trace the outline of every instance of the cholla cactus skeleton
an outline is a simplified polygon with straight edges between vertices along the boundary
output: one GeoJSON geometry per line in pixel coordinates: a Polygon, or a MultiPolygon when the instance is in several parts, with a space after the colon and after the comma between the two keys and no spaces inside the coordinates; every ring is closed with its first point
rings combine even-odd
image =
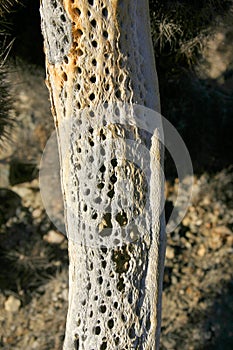
{"type": "MultiPolygon", "coordinates": [[[[69,238],[69,304],[64,350],[78,349],[93,350],[114,349],[158,349],[160,328],[161,294],[164,252],[164,217],[159,210],[162,199],[162,183],[161,174],[153,164],[157,162],[161,163],[162,153],[158,139],[140,131],[137,125],[126,126],[125,114],[134,119],[131,106],[139,104],[159,112],[159,99],[157,79],[150,35],[148,1],[136,0],[41,0],[42,30],[44,37],[47,73],[47,80],[58,139],[61,169],[61,181],[65,205],[66,227],[69,238]],[[152,159],[146,166],[150,168],[150,188],[148,189],[142,170],[126,158],[126,146],[128,138],[136,145],[145,145],[149,150],[152,159]]],[[[139,157],[136,146],[132,152],[133,159],[139,157]]]]}

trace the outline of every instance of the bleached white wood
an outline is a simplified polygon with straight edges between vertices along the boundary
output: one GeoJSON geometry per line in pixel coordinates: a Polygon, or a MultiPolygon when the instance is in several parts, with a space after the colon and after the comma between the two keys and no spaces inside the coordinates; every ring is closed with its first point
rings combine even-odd
{"type": "Polygon", "coordinates": [[[143,349],[151,350],[158,349],[159,343],[165,231],[163,214],[160,209],[163,198],[163,184],[159,167],[162,163],[162,151],[156,130],[152,136],[138,127],[134,112],[134,105],[141,105],[159,112],[159,95],[157,78],[150,33],[148,0],[41,0],[42,30],[44,37],[48,85],[58,140],[61,169],[61,178],[65,209],[66,227],[69,240],[69,306],[64,346],[64,350],[143,349]],[[149,162],[143,159],[143,146],[148,148],[149,162]]]}

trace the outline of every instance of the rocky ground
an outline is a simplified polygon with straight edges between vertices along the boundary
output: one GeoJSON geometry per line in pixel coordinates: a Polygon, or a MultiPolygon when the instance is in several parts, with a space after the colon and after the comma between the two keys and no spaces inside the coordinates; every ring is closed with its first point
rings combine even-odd
{"type": "MultiPolygon", "coordinates": [[[[67,240],[50,221],[45,211],[39,191],[38,168],[44,147],[53,127],[50,111],[47,91],[43,82],[45,72],[35,67],[25,67],[21,64],[12,69],[8,79],[12,82],[12,91],[15,97],[15,102],[13,114],[17,121],[10,144],[1,152],[0,159],[0,263],[0,348],[19,350],[60,350],[62,346],[67,308],[68,284],[68,269],[67,240]]],[[[214,174],[204,174],[195,176],[192,202],[184,219],[179,227],[167,237],[167,245],[164,280],[161,350],[200,350],[204,349],[227,350],[233,349],[233,237],[232,233],[233,215],[233,168],[229,167],[214,174]]],[[[173,204],[176,197],[177,181],[167,183],[168,203],[173,204]]]]}

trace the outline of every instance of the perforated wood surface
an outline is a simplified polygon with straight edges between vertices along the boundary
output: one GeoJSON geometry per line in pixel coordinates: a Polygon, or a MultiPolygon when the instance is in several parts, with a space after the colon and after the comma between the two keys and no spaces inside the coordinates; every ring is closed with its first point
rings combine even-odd
{"type": "Polygon", "coordinates": [[[65,208],[67,232],[69,240],[70,272],[69,308],[64,349],[107,350],[118,349],[157,349],[159,337],[164,246],[164,222],[160,210],[162,195],[162,182],[159,167],[162,163],[161,147],[154,132],[153,138],[150,133],[140,130],[135,119],[133,105],[141,105],[159,111],[159,101],[157,79],[151,43],[147,1],[83,0],[43,0],[41,6],[42,30],[44,35],[48,85],[59,143],[62,185],[65,208]],[[143,161],[143,151],[146,147],[149,153],[149,162],[143,161]]]}

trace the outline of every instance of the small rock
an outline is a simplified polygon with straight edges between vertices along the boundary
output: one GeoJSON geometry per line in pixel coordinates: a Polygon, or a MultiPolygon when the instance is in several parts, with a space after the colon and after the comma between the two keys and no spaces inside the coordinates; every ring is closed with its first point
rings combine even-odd
{"type": "Polygon", "coordinates": [[[27,198],[32,196],[32,191],[26,187],[25,186],[25,185],[20,184],[18,185],[12,186],[13,191],[16,193],[23,199],[27,198]]]}
{"type": "Polygon", "coordinates": [[[218,226],[214,228],[213,231],[216,234],[222,236],[227,236],[232,234],[231,230],[225,226],[218,226]]]}
{"type": "Polygon", "coordinates": [[[210,222],[206,222],[208,223],[205,223],[205,227],[208,229],[212,228],[211,227],[211,223],[210,222]]]}
{"type": "Polygon", "coordinates": [[[208,243],[211,249],[216,250],[220,248],[223,244],[223,240],[229,235],[231,234],[231,231],[225,226],[219,226],[214,228],[213,228],[210,233],[210,237],[209,238],[208,243]]]}
{"type": "Polygon", "coordinates": [[[181,313],[177,318],[177,320],[179,323],[184,325],[188,323],[188,317],[185,313],[181,313]]]}
{"type": "Polygon", "coordinates": [[[189,297],[190,301],[190,304],[196,305],[201,296],[201,295],[200,291],[192,286],[190,286],[186,288],[185,294],[189,297]]]}
{"type": "Polygon", "coordinates": [[[191,249],[192,247],[191,243],[189,241],[185,240],[184,241],[184,245],[187,249],[191,249]]]}
{"type": "Polygon", "coordinates": [[[203,257],[205,255],[206,251],[206,249],[204,245],[202,244],[201,244],[197,252],[197,254],[199,257],[203,257]]]}
{"type": "Polygon", "coordinates": [[[185,226],[189,226],[190,222],[190,218],[188,216],[184,217],[184,219],[182,220],[182,224],[185,226]]]}
{"type": "Polygon", "coordinates": [[[208,242],[209,247],[213,250],[218,250],[222,245],[222,240],[218,237],[213,237],[209,239],[208,242]]]}
{"type": "Polygon", "coordinates": [[[171,278],[171,283],[173,284],[177,284],[178,282],[178,278],[176,276],[172,275],[171,278]]]}
{"type": "Polygon", "coordinates": [[[43,240],[51,244],[60,244],[64,241],[65,237],[60,233],[54,230],[50,230],[47,234],[43,236],[43,240]]]}
{"type": "Polygon", "coordinates": [[[173,339],[170,338],[172,337],[166,337],[166,338],[164,337],[163,341],[163,345],[167,350],[171,350],[175,348],[176,344],[175,340],[173,339]]]}
{"type": "Polygon", "coordinates": [[[37,209],[33,210],[32,215],[32,217],[36,219],[36,218],[40,218],[42,213],[42,210],[39,208],[35,208],[37,209]]]}
{"type": "Polygon", "coordinates": [[[228,236],[226,242],[228,246],[233,247],[233,236],[231,235],[232,236],[228,236]]]}
{"type": "Polygon", "coordinates": [[[21,326],[17,327],[17,328],[14,333],[16,337],[17,336],[22,336],[25,332],[24,328],[21,326]]]}
{"type": "Polygon", "coordinates": [[[201,226],[203,222],[200,218],[199,220],[196,221],[196,225],[199,226],[201,226]]]}
{"type": "Polygon", "coordinates": [[[32,345],[32,349],[38,349],[40,346],[39,342],[37,341],[39,340],[35,340],[33,344],[32,345]]]}
{"type": "Polygon", "coordinates": [[[11,295],[11,296],[8,297],[4,304],[5,310],[11,312],[17,312],[19,309],[21,305],[21,304],[20,300],[15,297],[11,295]]]}
{"type": "Polygon", "coordinates": [[[30,188],[37,189],[39,189],[39,180],[40,179],[37,178],[33,179],[30,183],[30,188]]]}
{"type": "Polygon", "coordinates": [[[166,252],[166,258],[169,259],[174,259],[175,255],[174,249],[172,247],[168,246],[167,245],[166,252]]]}
{"type": "Polygon", "coordinates": [[[211,202],[210,198],[208,197],[210,196],[205,196],[202,201],[202,205],[207,206],[209,206],[211,202]]]}

